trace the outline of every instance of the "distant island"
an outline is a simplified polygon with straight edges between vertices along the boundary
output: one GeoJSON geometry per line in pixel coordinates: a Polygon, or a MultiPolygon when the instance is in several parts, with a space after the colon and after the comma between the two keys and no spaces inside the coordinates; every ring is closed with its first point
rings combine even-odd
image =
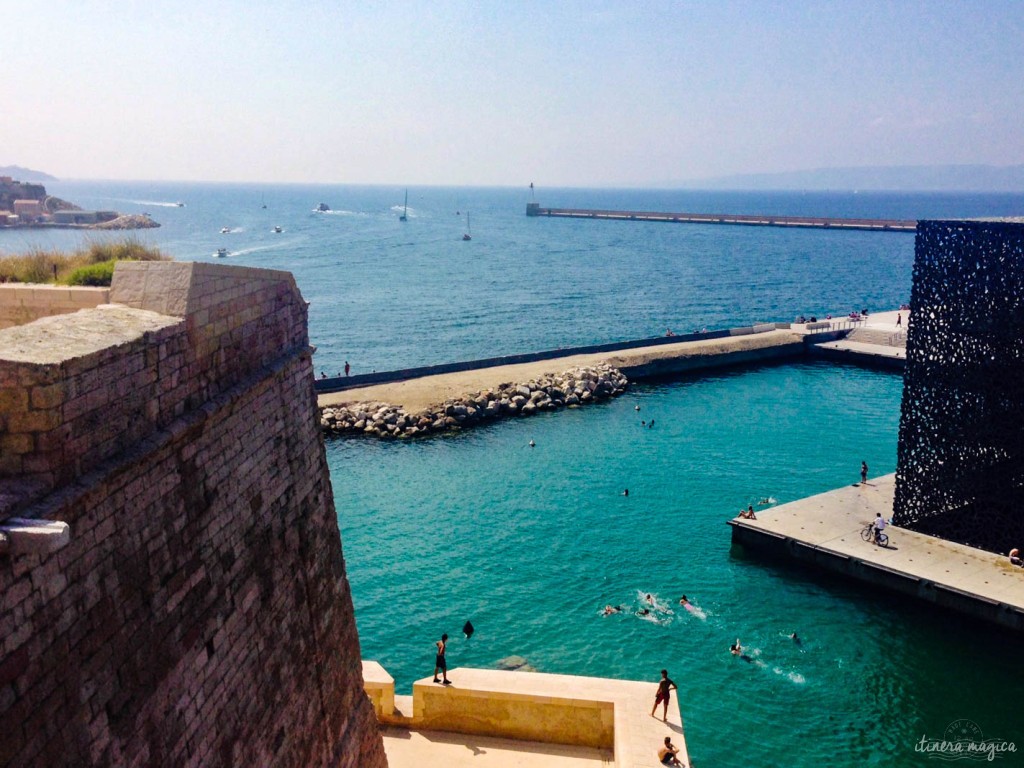
{"type": "Polygon", "coordinates": [[[16,180],[13,176],[0,174],[0,228],[75,228],[80,229],[123,230],[159,227],[160,225],[145,214],[124,215],[115,211],[87,211],[69,202],[48,194],[42,184],[16,180]]]}
{"type": "Polygon", "coordinates": [[[1024,192],[1024,165],[999,166],[978,165],[879,166],[822,168],[809,170],[773,173],[743,174],[684,181],[668,182],[667,187],[710,190],[782,190],[805,191],[884,191],[907,192],[1024,192]]]}
{"type": "Polygon", "coordinates": [[[0,166],[0,176],[8,176],[26,182],[53,182],[59,180],[55,177],[43,172],[15,165],[8,166],[0,166]]]}

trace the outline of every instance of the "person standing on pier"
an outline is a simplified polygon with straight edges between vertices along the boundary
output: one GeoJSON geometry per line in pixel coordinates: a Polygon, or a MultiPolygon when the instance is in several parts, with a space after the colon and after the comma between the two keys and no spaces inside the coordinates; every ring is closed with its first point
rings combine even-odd
{"type": "Polygon", "coordinates": [[[667,677],[667,670],[663,669],[661,672],[662,678],[658,685],[655,702],[650,716],[654,717],[659,702],[663,704],[663,721],[667,721],[667,711],[671,695],[671,690],[677,690],[676,684],[667,677]]]}
{"type": "Polygon", "coordinates": [[[865,461],[862,461],[860,475],[861,473],[861,483],[866,484],[867,477],[868,471],[868,466],[865,461]]]}
{"type": "Polygon", "coordinates": [[[441,640],[436,642],[437,648],[433,683],[442,683],[450,686],[451,682],[447,677],[446,650],[446,646],[448,638],[448,634],[442,634],[441,640]],[[442,672],[443,680],[438,680],[437,675],[439,670],[442,672]]]}
{"type": "Polygon", "coordinates": [[[350,365],[348,361],[346,359],[344,366],[344,372],[345,376],[349,376],[350,374],[350,365]]]}

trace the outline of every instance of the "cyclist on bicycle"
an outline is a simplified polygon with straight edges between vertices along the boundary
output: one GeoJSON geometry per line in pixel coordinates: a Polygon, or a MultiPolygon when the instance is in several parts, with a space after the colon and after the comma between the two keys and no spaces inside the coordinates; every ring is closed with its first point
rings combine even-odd
{"type": "Polygon", "coordinates": [[[872,539],[873,543],[878,544],[880,535],[884,530],[886,526],[886,520],[882,517],[880,513],[876,513],[876,517],[873,523],[872,539]]]}

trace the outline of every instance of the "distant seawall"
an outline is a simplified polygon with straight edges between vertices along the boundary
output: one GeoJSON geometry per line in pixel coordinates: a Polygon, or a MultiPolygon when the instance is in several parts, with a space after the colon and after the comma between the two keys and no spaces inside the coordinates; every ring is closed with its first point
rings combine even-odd
{"type": "Polygon", "coordinates": [[[720,224],[798,228],[849,230],[859,230],[915,233],[917,224],[915,220],[904,220],[766,215],[730,214],[712,214],[677,212],[628,211],[593,209],[543,208],[537,203],[528,203],[526,213],[528,217],[566,218],[703,224],[720,224]]]}

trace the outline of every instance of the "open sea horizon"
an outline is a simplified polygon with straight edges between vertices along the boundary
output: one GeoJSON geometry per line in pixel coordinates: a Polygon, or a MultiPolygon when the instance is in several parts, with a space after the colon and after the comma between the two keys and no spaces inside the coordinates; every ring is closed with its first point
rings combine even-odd
{"type": "MultiPolygon", "coordinates": [[[[689,752],[697,766],[922,766],[931,762],[914,748],[921,738],[940,739],[955,720],[972,720],[987,737],[1024,744],[1018,701],[1024,682],[1018,639],[1000,630],[831,576],[761,559],[731,545],[727,520],[750,502],[784,503],[855,482],[863,459],[874,476],[894,471],[902,382],[900,374],[821,362],[745,367],[635,386],[612,402],[503,422],[434,439],[398,442],[332,438],[325,443],[363,656],[381,661],[403,693],[433,670],[433,641],[449,633],[451,666],[497,667],[518,656],[539,671],[651,680],[665,667],[677,685],[689,752]],[[663,606],[651,619],[633,613],[648,592],[663,606]],[[755,660],[742,663],[727,652],[738,637],[755,660]],[[677,609],[682,593],[701,608],[701,616],[677,609]],[[468,618],[478,630],[468,641],[458,631],[468,618]],[[600,615],[606,603],[625,607],[619,615],[600,615]]],[[[914,253],[913,234],[758,227],[526,218],[526,205],[692,212],[921,219],[1022,215],[1024,194],[759,192],[557,189],[409,187],[408,222],[399,221],[405,188],[385,186],[209,184],[74,181],[46,184],[49,192],[84,207],[150,214],[163,226],[128,234],[182,259],[290,270],[309,305],[315,371],[361,373],[684,332],[845,313],[853,309],[889,310],[909,300],[914,253]]],[[[125,233],[0,230],[0,254],[125,237],[125,233]]]]}

